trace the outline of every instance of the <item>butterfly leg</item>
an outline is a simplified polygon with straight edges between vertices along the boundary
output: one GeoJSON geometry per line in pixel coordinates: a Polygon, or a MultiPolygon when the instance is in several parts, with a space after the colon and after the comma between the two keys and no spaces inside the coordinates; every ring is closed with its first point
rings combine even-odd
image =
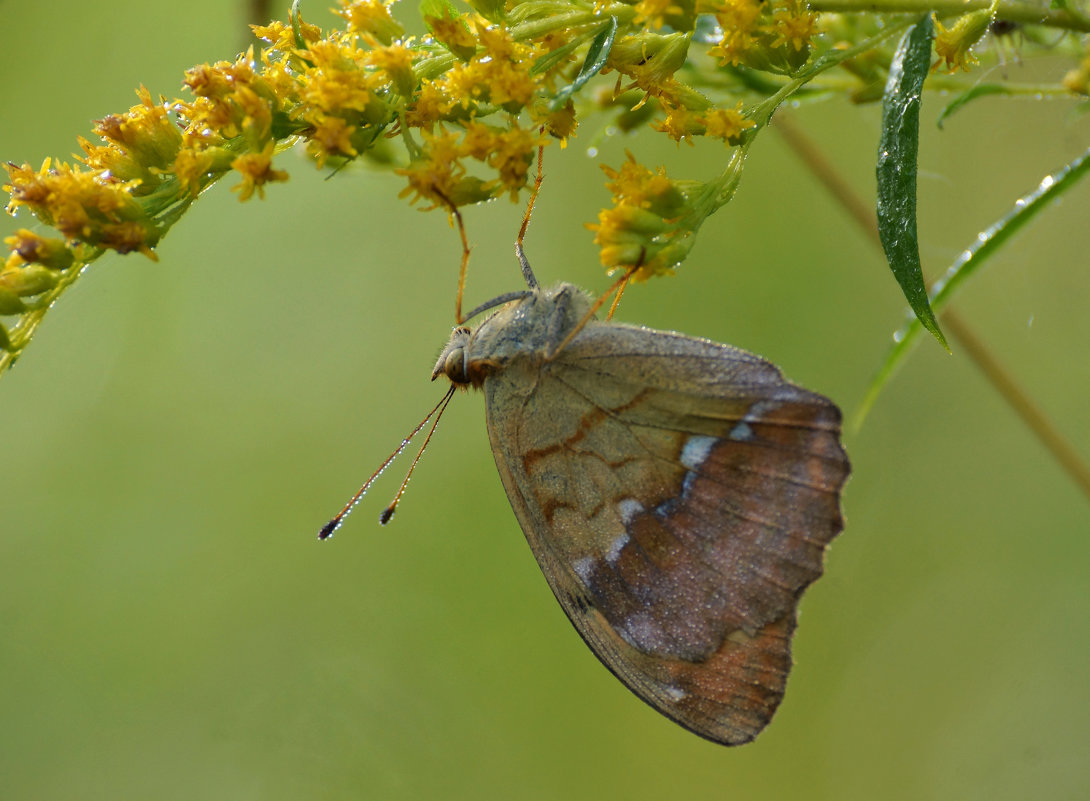
{"type": "MultiPolygon", "coordinates": [[[[567,332],[564,338],[553,348],[551,344],[556,341],[553,337],[553,330],[555,326],[557,337],[562,326],[568,303],[566,302],[562,310],[560,304],[561,299],[570,302],[567,298],[557,297],[558,304],[556,316],[550,321],[550,346],[546,351],[546,361],[552,360],[559,352],[563,350],[585,325],[594,318],[597,312],[609,297],[618,292],[622,292],[638,267],[631,268],[601,296],[594,302],[581,320],[567,332]]],[[[611,308],[607,319],[611,318],[616,305],[616,301],[611,308]]]]}
{"type": "Polygon", "coordinates": [[[434,192],[447,208],[451,220],[457,225],[462,245],[462,254],[456,300],[456,312],[455,319],[457,325],[461,325],[471,315],[463,316],[462,311],[462,304],[469,259],[470,255],[470,249],[462,216],[457,206],[442,193],[438,188],[433,188],[434,192]]]}
{"type": "Polygon", "coordinates": [[[452,204],[450,209],[456,221],[462,245],[462,255],[458,283],[456,302],[456,322],[459,326],[467,319],[462,316],[462,305],[467,271],[470,255],[470,250],[463,220],[459,210],[452,204]]]}
{"type": "MultiPolygon", "coordinates": [[[[555,304],[552,316],[549,321],[544,352],[546,361],[551,360],[570,340],[571,336],[567,330],[566,324],[571,306],[573,288],[566,285],[559,290],[555,297],[555,304]]],[[[585,324],[585,319],[576,326],[576,331],[585,324]]]]}
{"type": "Polygon", "coordinates": [[[539,194],[543,179],[543,146],[538,146],[537,171],[534,184],[515,245],[516,255],[528,287],[535,290],[539,285],[538,281],[533,273],[525,254],[523,245],[532,212],[539,194]]]}

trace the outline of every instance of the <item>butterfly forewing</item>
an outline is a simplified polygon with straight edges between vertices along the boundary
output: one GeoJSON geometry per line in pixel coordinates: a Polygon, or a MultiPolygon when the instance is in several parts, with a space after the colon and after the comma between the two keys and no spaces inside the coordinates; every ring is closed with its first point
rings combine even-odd
{"type": "Polygon", "coordinates": [[[725,743],[747,742],[766,725],[781,698],[790,664],[790,639],[800,592],[821,574],[824,548],[842,527],[837,497],[850,468],[838,441],[840,413],[831,402],[786,381],[775,366],[749,353],[703,340],[637,327],[591,322],[553,360],[514,360],[484,382],[489,433],[501,477],[522,528],[557,598],[588,645],[635,693],[661,712],[701,735],[725,743]]]}

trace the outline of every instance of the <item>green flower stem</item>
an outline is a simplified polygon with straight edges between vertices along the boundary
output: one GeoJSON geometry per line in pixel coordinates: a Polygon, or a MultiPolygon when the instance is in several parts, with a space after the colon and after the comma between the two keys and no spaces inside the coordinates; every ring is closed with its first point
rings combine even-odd
{"type": "Polygon", "coordinates": [[[905,19],[892,23],[878,34],[848,49],[831,51],[815,61],[808,67],[804,69],[775,93],[755,107],[751,116],[761,130],[767,126],[774,112],[789,98],[807,84],[816,76],[848,60],[873,49],[882,42],[906,29],[916,21],[913,19],[905,19]]]}
{"type": "MultiPolygon", "coordinates": [[[[881,14],[903,13],[918,15],[931,10],[940,17],[958,16],[974,11],[992,8],[991,0],[930,0],[924,3],[913,0],[811,0],[808,7],[817,12],[835,12],[881,14]]],[[[1065,9],[1048,8],[1016,2],[1000,2],[997,7],[996,16],[1007,21],[1090,33],[1090,19],[1065,9]]]]}
{"type": "Polygon", "coordinates": [[[12,366],[32,337],[48,311],[57,298],[78,279],[90,262],[76,263],[60,273],[60,277],[55,285],[35,301],[35,308],[20,315],[18,323],[7,332],[12,346],[10,350],[0,350],[0,375],[2,375],[12,366]]]}
{"type": "Polygon", "coordinates": [[[613,16],[622,25],[632,22],[636,13],[634,6],[621,3],[612,3],[598,9],[567,13],[534,20],[512,26],[510,30],[511,36],[517,41],[540,37],[557,30],[576,29],[586,26],[598,26],[613,16]]]}
{"type": "Polygon", "coordinates": [[[915,20],[905,19],[891,24],[880,33],[849,49],[831,52],[819,59],[788,82],[775,93],[752,110],[750,117],[758,126],[732,154],[728,163],[719,176],[705,183],[698,195],[690,201],[691,210],[679,227],[689,231],[691,238],[706,219],[731,200],[741,179],[742,167],[749,150],[761,131],[766,128],[774,112],[790,97],[808,84],[813,77],[847,60],[872,49],[882,42],[909,27],[915,20]]]}

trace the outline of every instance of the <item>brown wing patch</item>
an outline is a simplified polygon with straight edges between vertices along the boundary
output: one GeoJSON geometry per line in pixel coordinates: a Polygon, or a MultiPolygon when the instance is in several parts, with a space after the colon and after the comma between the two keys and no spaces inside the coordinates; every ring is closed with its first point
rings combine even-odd
{"type": "Polygon", "coordinates": [[[582,618],[585,623],[576,625],[586,642],[606,666],[649,705],[691,731],[713,741],[729,745],[739,745],[750,741],[768,724],[783,698],[791,665],[790,640],[795,628],[794,611],[765,625],[751,635],[737,633],[729,637],[705,659],[696,662],[680,659],[660,659],[638,652],[618,637],[592,608],[584,607],[582,613],[574,606],[569,613],[582,618]]]}

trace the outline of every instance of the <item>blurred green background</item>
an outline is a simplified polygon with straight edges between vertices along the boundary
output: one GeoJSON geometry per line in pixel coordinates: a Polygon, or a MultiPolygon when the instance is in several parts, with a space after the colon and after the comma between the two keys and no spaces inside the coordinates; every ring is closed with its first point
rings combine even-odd
{"type": "MultiPolygon", "coordinates": [[[[212,188],[160,246],[157,265],[139,256],[103,258],[56,306],[22,360],[0,383],[5,463],[0,536],[0,795],[2,799],[752,799],[1085,798],[1090,786],[1090,505],[962,354],[923,342],[858,434],[846,436],[855,471],[844,500],[849,525],[827,556],[827,574],[805,597],[788,695],[771,727],[753,744],[732,751],[700,740],[645,708],[598,664],[563,617],[528,551],[493,468],[479,395],[455,399],[389,528],[374,523],[403,472],[393,468],[331,544],[318,545],[315,532],[440,396],[427,376],[451,325],[460,245],[442,213],[422,214],[395,198],[403,181],[388,174],[352,169],[329,180],[293,152],[279,157],[291,183],[270,187],[267,200],[240,204],[225,184],[212,188]]],[[[630,290],[619,318],[737,344],[773,359],[796,381],[830,395],[851,413],[885,351],[905,305],[879,257],[772,131],[756,145],[737,200],[713,219],[678,277],[630,290]]],[[[0,4],[7,45],[0,53],[0,158],[20,162],[70,154],[94,118],[132,106],[136,86],[175,96],[186,66],[232,56],[245,45],[245,5],[199,0],[178,4],[61,2],[0,4]]],[[[957,308],[1085,454],[1090,453],[1090,275],[1086,271],[1088,186],[1080,186],[1021,236],[956,301],[957,308]]],[[[927,96],[921,157],[920,227],[925,268],[935,276],[1021,194],[1087,147],[1090,124],[1070,103],[983,99],[935,130],[941,97],[927,96]]],[[[554,148],[526,249],[542,281],[570,280],[600,292],[607,284],[584,226],[609,199],[587,147],[591,125],[564,151],[554,148]]],[[[794,115],[869,199],[879,109],[833,102],[794,115]]],[[[522,207],[502,202],[466,212],[473,250],[467,304],[519,287],[512,246],[522,207]]],[[[721,147],[676,148],[657,137],[608,140],[600,158],[617,166],[625,148],[680,177],[706,177],[725,158],[721,147]]],[[[317,3],[307,17],[327,27],[336,21],[317,3]]]]}

